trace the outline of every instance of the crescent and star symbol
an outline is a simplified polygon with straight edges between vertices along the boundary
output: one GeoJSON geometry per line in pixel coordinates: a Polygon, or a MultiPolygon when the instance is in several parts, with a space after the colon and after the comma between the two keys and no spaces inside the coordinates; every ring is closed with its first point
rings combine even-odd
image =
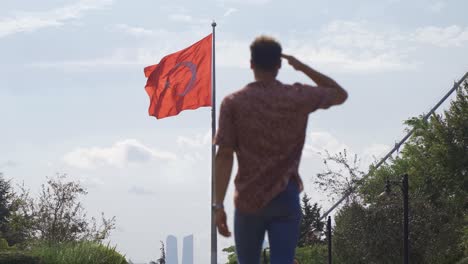
{"type": "MultiPolygon", "coordinates": [[[[177,68],[182,67],[186,67],[190,70],[191,74],[191,77],[189,82],[186,86],[183,92],[178,94],[180,96],[184,96],[193,89],[196,80],[197,68],[195,64],[189,61],[184,61],[177,64],[168,72],[167,76],[170,76],[177,68]]],[[[171,84],[169,80],[169,77],[167,77],[164,89],[170,88],[171,84]]]]}

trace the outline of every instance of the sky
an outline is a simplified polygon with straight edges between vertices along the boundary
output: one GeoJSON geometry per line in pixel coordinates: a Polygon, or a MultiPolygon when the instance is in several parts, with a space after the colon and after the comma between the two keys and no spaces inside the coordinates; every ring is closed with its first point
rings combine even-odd
{"type": "MultiPolygon", "coordinates": [[[[227,0],[185,1],[66,0],[0,0],[0,172],[17,184],[23,182],[36,194],[41,184],[57,173],[67,173],[69,178],[81,182],[89,192],[83,201],[89,215],[116,216],[117,226],[109,241],[134,262],[146,262],[159,258],[159,241],[172,234],[179,238],[179,252],[185,235],[194,234],[195,263],[209,263],[210,245],[210,227],[211,109],[207,107],[183,112],[175,117],[158,120],[147,115],[149,100],[144,90],[144,67],[158,62],[164,56],[184,48],[211,33],[211,21],[216,20],[216,55],[217,109],[223,97],[239,89],[254,79],[249,67],[249,45],[256,36],[263,34],[271,35],[281,42],[283,50],[333,78],[349,92],[349,99],[344,105],[311,113],[300,172],[305,184],[305,191],[326,210],[335,196],[321,192],[314,183],[315,174],[324,170],[319,153],[325,150],[336,153],[345,149],[361,157],[363,168],[375,159],[383,156],[405,133],[404,120],[427,112],[468,69],[468,2],[461,0],[381,0],[331,1],[227,0]]],[[[284,63],[278,79],[286,83],[300,82],[313,83],[284,63]]],[[[219,237],[219,264],[227,257],[220,249],[234,244],[233,238],[226,239],[219,237]]],[[[232,183],[226,201],[229,223],[232,228],[232,183]]]]}

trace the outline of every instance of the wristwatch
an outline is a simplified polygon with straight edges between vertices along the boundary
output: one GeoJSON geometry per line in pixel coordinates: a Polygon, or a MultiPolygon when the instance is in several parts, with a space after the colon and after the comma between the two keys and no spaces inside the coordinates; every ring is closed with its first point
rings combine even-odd
{"type": "Polygon", "coordinates": [[[212,207],[215,211],[217,210],[224,209],[224,205],[222,204],[213,204],[212,207]]]}

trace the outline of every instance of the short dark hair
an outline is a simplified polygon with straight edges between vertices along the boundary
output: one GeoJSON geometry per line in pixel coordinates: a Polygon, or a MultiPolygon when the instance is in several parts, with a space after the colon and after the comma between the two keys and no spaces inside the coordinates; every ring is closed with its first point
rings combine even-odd
{"type": "Polygon", "coordinates": [[[259,36],[254,40],[250,46],[251,56],[251,60],[255,67],[262,70],[270,71],[275,70],[277,66],[281,63],[281,59],[282,49],[280,44],[274,39],[270,37],[266,36],[259,36]]]}

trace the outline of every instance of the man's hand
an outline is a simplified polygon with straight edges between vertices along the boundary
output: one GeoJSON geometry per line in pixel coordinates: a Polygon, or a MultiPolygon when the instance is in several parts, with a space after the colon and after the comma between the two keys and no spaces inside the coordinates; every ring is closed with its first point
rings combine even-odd
{"type": "Polygon", "coordinates": [[[282,54],[281,57],[287,60],[290,65],[295,69],[302,72],[317,84],[318,86],[327,87],[328,89],[332,89],[332,93],[334,93],[334,101],[329,105],[337,105],[341,104],[346,101],[348,96],[346,91],[337,83],[329,77],[313,69],[307,65],[301,62],[294,57],[290,55],[282,54]]]}
{"type": "Polygon", "coordinates": [[[216,212],[216,223],[218,231],[222,236],[226,237],[230,237],[231,235],[231,233],[227,225],[227,217],[225,211],[222,209],[218,209],[216,212]]]}
{"type": "Polygon", "coordinates": [[[288,61],[288,62],[295,70],[302,71],[304,67],[304,64],[294,57],[294,56],[283,54],[280,56],[288,61]]]}

